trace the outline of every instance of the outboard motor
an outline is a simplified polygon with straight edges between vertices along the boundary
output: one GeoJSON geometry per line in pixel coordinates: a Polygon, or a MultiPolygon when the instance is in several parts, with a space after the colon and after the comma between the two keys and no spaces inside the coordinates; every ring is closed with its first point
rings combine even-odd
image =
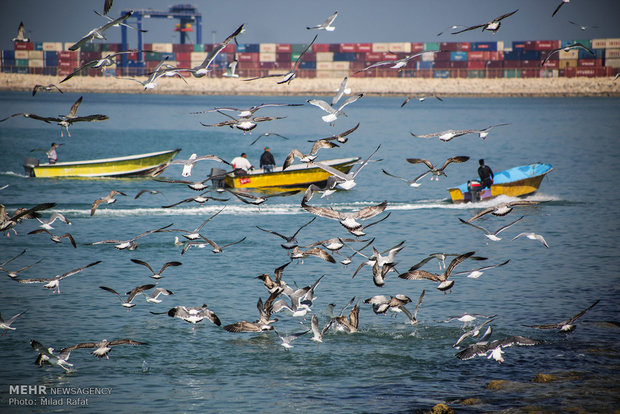
{"type": "Polygon", "coordinates": [[[23,166],[25,170],[25,174],[30,177],[35,177],[34,168],[38,166],[39,166],[39,160],[35,158],[31,157],[26,157],[24,161],[24,162],[23,166]]]}
{"type": "Polygon", "coordinates": [[[212,168],[210,174],[212,178],[211,179],[213,186],[217,189],[215,190],[222,191],[225,187],[225,180],[226,170],[218,168],[212,168]]]}
{"type": "Polygon", "coordinates": [[[482,190],[482,186],[480,181],[474,180],[470,180],[472,181],[468,181],[468,185],[467,186],[471,196],[471,200],[472,202],[476,202],[480,201],[480,191],[482,190]]]}

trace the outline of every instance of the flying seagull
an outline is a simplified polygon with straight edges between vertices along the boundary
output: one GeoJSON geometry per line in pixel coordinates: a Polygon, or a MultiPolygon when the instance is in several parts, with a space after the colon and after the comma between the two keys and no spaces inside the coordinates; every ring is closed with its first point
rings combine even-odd
{"type": "Polygon", "coordinates": [[[414,137],[423,138],[433,138],[437,137],[441,141],[447,142],[457,137],[463,136],[469,134],[477,132],[473,130],[456,130],[450,129],[448,130],[439,132],[420,135],[417,135],[412,132],[409,133],[414,137]]]}
{"type": "Polygon", "coordinates": [[[501,25],[501,20],[513,15],[519,10],[517,9],[513,11],[500,16],[488,22],[479,25],[471,26],[453,33],[451,34],[458,34],[466,31],[473,30],[480,28],[482,28],[482,31],[491,31],[494,35],[498,31],[501,25]]]}
{"type": "Polygon", "coordinates": [[[23,311],[13,316],[7,320],[5,322],[0,313],[0,328],[3,332],[2,336],[6,335],[8,330],[16,330],[16,328],[11,327],[11,324],[18,318],[27,311],[23,311]]]}
{"type": "Polygon", "coordinates": [[[445,292],[453,287],[454,281],[448,279],[451,273],[456,266],[474,254],[473,250],[472,252],[468,252],[458,256],[452,260],[445,271],[440,275],[421,270],[410,270],[397,276],[400,278],[410,280],[419,280],[426,279],[439,283],[437,289],[445,292]]]}
{"type": "Polygon", "coordinates": [[[209,190],[206,191],[196,196],[188,198],[185,199],[169,205],[162,206],[162,208],[170,208],[180,204],[187,203],[192,201],[197,203],[202,204],[210,200],[218,201],[225,202],[223,201],[228,201],[230,199],[223,199],[204,195],[209,192],[211,191],[209,190]]]}
{"type": "MultiPolygon", "coordinates": [[[[116,61],[115,57],[124,54],[139,52],[141,52],[137,50],[129,50],[125,51],[110,53],[99,59],[91,60],[83,64],[68,75],[62,80],[58,83],[62,83],[68,80],[85,69],[90,68],[100,68],[103,70],[109,66],[115,65],[116,61]]],[[[34,90],[33,93],[34,96],[34,90]]]]}
{"type": "Polygon", "coordinates": [[[112,204],[116,202],[117,201],[115,197],[115,196],[119,195],[126,196],[128,195],[120,191],[112,190],[106,195],[96,200],[92,203],[91,209],[90,216],[94,215],[99,205],[103,203],[112,204]]]}
{"type": "Polygon", "coordinates": [[[518,336],[510,336],[500,340],[495,340],[490,342],[486,341],[473,344],[464,349],[456,354],[456,357],[462,360],[466,360],[471,359],[477,356],[488,356],[488,359],[494,359],[499,363],[505,362],[502,356],[503,352],[502,348],[515,345],[524,346],[530,346],[542,344],[543,342],[541,341],[516,335],[518,336]]]}
{"type": "Polygon", "coordinates": [[[413,59],[417,57],[428,53],[433,54],[439,51],[426,51],[418,53],[412,55],[408,55],[403,58],[394,60],[389,60],[376,62],[362,69],[356,71],[355,73],[359,73],[374,68],[382,66],[391,65],[390,68],[401,70],[402,68],[406,67],[409,62],[413,59]]]}
{"type": "Polygon", "coordinates": [[[31,39],[25,37],[25,27],[23,22],[20,22],[17,33],[16,37],[11,40],[13,42],[29,42],[30,40],[31,39]]]}
{"type": "Polygon", "coordinates": [[[538,241],[546,247],[549,248],[548,244],[542,235],[531,232],[523,232],[514,237],[512,240],[514,240],[523,236],[524,236],[531,240],[536,240],[538,241]]]}
{"type": "Polygon", "coordinates": [[[280,237],[286,241],[280,245],[285,249],[292,249],[298,246],[296,238],[297,234],[305,227],[312,223],[317,217],[313,217],[310,221],[304,224],[296,230],[292,236],[287,236],[271,230],[266,229],[256,226],[260,230],[280,237]]]}
{"type": "Polygon", "coordinates": [[[364,161],[360,163],[359,167],[353,172],[346,173],[321,162],[311,162],[311,165],[316,166],[331,174],[332,176],[336,177],[336,186],[344,190],[349,190],[356,186],[355,178],[364,167],[369,162],[371,157],[380,149],[381,145],[379,145],[364,161]]]}
{"type": "Polygon", "coordinates": [[[150,277],[154,279],[158,279],[162,278],[162,274],[166,268],[171,267],[181,266],[183,264],[180,262],[176,261],[172,261],[164,263],[161,268],[158,272],[155,272],[151,266],[146,262],[138,259],[131,259],[132,262],[143,266],[150,270],[152,274],[150,277]]]}
{"type": "Polygon", "coordinates": [[[152,233],[159,232],[173,225],[172,223],[168,225],[160,228],[147,231],[140,234],[130,239],[126,240],[106,240],[90,243],[90,245],[107,244],[115,244],[115,249],[122,250],[126,249],[130,250],[134,250],[139,246],[135,241],[139,238],[143,237],[152,233]]]}
{"type": "Polygon", "coordinates": [[[333,135],[329,137],[319,139],[315,140],[308,140],[308,142],[310,142],[314,143],[318,141],[336,141],[339,143],[343,144],[347,142],[348,140],[348,135],[349,135],[353,132],[359,127],[360,123],[359,122],[356,126],[341,133],[333,135]]]}
{"type": "Polygon", "coordinates": [[[201,125],[208,127],[222,127],[227,126],[231,128],[236,128],[243,131],[244,136],[248,131],[251,135],[251,131],[256,128],[258,123],[282,119],[287,118],[285,117],[259,116],[242,117],[236,118],[218,110],[219,113],[231,119],[214,124],[206,124],[201,121],[201,125]]]}
{"type": "Polygon", "coordinates": [[[64,92],[57,86],[53,84],[43,85],[39,84],[35,84],[32,91],[32,96],[35,96],[38,91],[51,92],[55,89],[59,92],[64,94],[64,92]]]}
{"type": "Polygon", "coordinates": [[[289,140],[289,138],[281,135],[277,133],[269,132],[267,132],[260,135],[254,140],[250,144],[250,145],[254,145],[259,139],[265,136],[276,136],[281,138],[285,140],[289,140]]]}
{"type": "MultiPolygon", "coordinates": [[[[486,269],[487,270],[503,266],[507,264],[511,260],[507,260],[498,264],[497,264],[485,266],[470,270],[466,271],[456,272],[452,273],[455,275],[467,275],[468,278],[472,278],[476,279],[480,277],[486,269]]],[[[469,258],[473,260],[473,256],[469,258]]]]}
{"type": "Polygon", "coordinates": [[[187,177],[191,175],[191,172],[194,166],[198,161],[206,160],[217,161],[228,165],[232,165],[223,159],[215,155],[210,154],[201,156],[197,156],[197,153],[192,153],[187,160],[172,160],[169,164],[178,164],[183,165],[183,169],[182,174],[183,177],[187,177]]]}
{"type": "Polygon", "coordinates": [[[337,108],[332,107],[330,104],[323,100],[317,99],[312,99],[306,101],[328,113],[320,118],[325,122],[333,126],[335,122],[339,115],[346,115],[343,111],[344,107],[356,101],[365,95],[362,93],[356,95],[355,95],[348,98],[337,108]]]}
{"type": "Polygon", "coordinates": [[[76,243],[73,237],[70,233],[66,233],[59,236],[52,233],[48,230],[44,228],[42,229],[33,230],[27,234],[32,234],[47,233],[50,237],[50,239],[56,243],[60,243],[61,239],[65,238],[69,239],[70,242],[74,248],[78,248],[77,247],[76,243]]]}
{"type": "Polygon", "coordinates": [[[468,156],[455,156],[447,159],[441,168],[437,168],[429,161],[424,159],[414,158],[407,158],[406,160],[410,163],[415,164],[422,163],[426,165],[429,170],[417,177],[413,181],[414,183],[429,173],[433,175],[436,181],[438,181],[440,176],[447,176],[444,171],[447,166],[452,163],[462,163],[468,161],[470,157],[468,156]]]}
{"type": "MultiPolygon", "coordinates": [[[[418,101],[423,102],[427,98],[431,97],[436,99],[441,102],[443,102],[443,99],[438,96],[434,94],[430,95],[424,95],[416,98],[418,101]]],[[[402,102],[400,106],[401,108],[405,106],[412,98],[410,97],[406,97],[404,101],[402,102]]]]}
{"type": "Polygon", "coordinates": [[[280,335],[274,328],[273,331],[280,338],[282,347],[286,349],[288,349],[292,348],[291,342],[299,337],[304,335],[309,332],[310,332],[310,329],[304,331],[293,333],[289,335],[285,336],[280,335]]]}
{"type": "Polygon", "coordinates": [[[103,25],[93,29],[77,42],[68,48],[71,51],[75,51],[79,49],[89,41],[93,41],[94,38],[106,40],[107,39],[103,36],[103,32],[111,27],[116,26],[122,23],[130,17],[133,13],[133,11],[129,11],[120,17],[116,19],[112,20],[107,23],[103,25]]]}
{"type": "Polygon", "coordinates": [[[546,55],[542,61],[540,66],[544,66],[547,61],[549,60],[552,55],[561,51],[569,52],[572,49],[583,49],[585,50],[592,55],[595,56],[595,54],[591,49],[579,42],[575,42],[566,46],[550,50],[546,55]]]}
{"type": "Polygon", "coordinates": [[[336,11],[323,23],[319,25],[312,26],[306,27],[307,30],[316,29],[320,30],[331,31],[330,32],[335,30],[335,28],[332,24],[338,14],[338,11],[336,11]]]}
{"type": "Polygon", "coordinates": [[[552,14],[552,17],[554,17],[563,5],[570,2],[570,0],[561,0],[560,2],[552,14]]]}
{"type": "Polygon", "coordinates": [[[347,88],[348,81],[348,77],[344,77],[337,91],[336,90],[336,94],[332,100],[331,104],[332,106],[336,104],[342,97],[344,94],[349,95],[351,92],[351,88],[347,88]]]}
{"type": "Polygon", "coordinates": [[[39,354],[35,362],[37,364],[41,366],[45,363],[52,365],[56,365],[62,368],[67,372],[71,371],[72,364],[67,362],[68,357],[69,359],[70,352],[60,353],[58,355],[54,354],[54,348],[44,346],[39,342],[35,340],[31,340],[30,344],[35,351],[39,354]]]}
{"type": "Polygon", "coordinates": [[[213,112],[236,112],[236,116],[240,118],[250,118],[259,110],[266,107],[272,107],[295,106],[303,106],[303,104],[291,103],[293,104],[270,103],[253,106],[249,108],[222,107],[217,107],[215,108],[197,112],[193,112],[190,114],[199,114],[213,112]]]}
{"type": "Polygon", "coordinates": [[[150,312],[153,314],[167,314],[171,317],[176,317],[194,325],[202,321],[203,319],[207,319],[216,325],[221,327],[221,322],[217,315],[207,308],[207,304],[204,304],[200,307],[195,307],[177,306],[166,312],[157,313],[155,312],[150,312]]]}
{"type": "Polygon", "coordinates": [[[574,25],[580,28],[580,30],[585,31],[589,28],[596,29],[599,27],[594,25],[592,26],[590,26],[582,25],[578,23],[571,21],[569,21],[569,23],[574,25]]]}
{"type": "Polygon", "coordinates": [[[489,213],[490,213],[496,216],[502,216],[506,215],[512,211],[515,206],[519,206],[534,205],[540,203],[536,201],[520,200],[512,201],[498,204],[498,205],[487,208],[479,212],[471,218],[467,220],[468,223],[473,221],[489,213]]]}
{"type": "Polygon", "coordinates": [[[28,209],[24,208],[18,208],[11,217],[6,213],[6,209],[4,205],[0,203],[0,231],[4,231],[7,232],[7,237],[10,233],[11,229],[17,234],[14,227],[24,219],[31,219],[37,217],[38,215],[37,211],[45,210],[54,207],[57,203],[42,203],[28,209]]]}
{"type": "Polygon", "coordinates": [[[273,197],[290,196],[298,193],[302,190],[291,190],[274,193],[258,195],[254,195],[246,192],[241,192],[235,191],[228,189],[224,189],[229,192],[235,196],[241,201],[246,204],[250,204],[259,206],[264,203],[269,199],[273,197]]]}
{"type": "Polygon", "coordinates": [[[319,35],[315,35],[312,41],[308,44],[304,50],[299,56],[295,62],[291,71],[285,74],[271,74],[248,79],[244,79],[244,81],[251,81],[263,78],[272,77],[284,77],[276,84],[282,84],[286,83],[289,84],[296,76],[296,72],[301,62],[303,57],[314,43],[319,35]]]}
{"type": "Polygon", "coordinates": [[[262,332],[272,330],[275,328],[271,325],[279,320],[276,318],[271,320],[272,309],[274,300],[281,294],[281,288],[272,293],[264,304],[261,298],[258,299],[257,306],[259,313],[259,319],[253,322],[242,321],[227,325],[223,327],[226,331],[234,333],[249,332],[262,332]]]}
{"type": "Polygon", "coordinates": [[[157,286],[154,284],[147,284],[136,287],[127,293],[127,299],[123,298],[118,292],[111,288],[104,286],[99,286],[99,288],[114,294],[118,296],[121,301],[123,307],[127,308],[128,310],[136,305],[135,303],[132,303],[133,300],[137,295],[153,288],[157,286]]]}
{"type": "Polygon", "coordinates": [[[147,343],[134,340],[130,339],[121,339],[109,341],[106,339],[101,340],[103,341],[97,342],[89,342],[81,343],[62,349],[61,352],[70,352],[76,349],[91,348],[95,348],[92,354],[100,359],[105,356],[109,360],[109,354],[113,346],[121,345],[125,344],[130,345],[148,345],[147,343]]]}
{"type": "Polygon", "coordinates": [[[568,319],[558,323],[554,323],[539,325],[523,325],[525,326],[543,330],[552,329],[559,329],[559,332],[572,332],[577,326],[573,323],[600,302],[597,300],[587,308],[578,313],[574,315],[568,319]]]}
{"type": "Polygon", "coordinates": [[[200,238],[204,240],[206,244],[200,241],[196,241],[192,240],[193,241],[186,242],[181,253],[182,255],[190,248],[195,246],[204,247],[207,243],[213,248],[212,251],[214,253],[221,253],[226,248],[230,246],[238,244],[246,240],[246,236],[241,239],[221,246],[216,243],[217,242],[212,241],[201,235],[200,234],[200,238]]]}
{"type": "Polygon", "coordinates": [[[368,206],[356,211],[348,212],[344,212],[336,210],[330,207],[324,207],[310,206],[302,201],[301,207],[311,213],[319,216],[339,221],[347,230],[357,230],[363,226],[356,220],[365,220],[373,217],[379,214],[385,210],[387,206],[387,200],[375,205],[368,206]]]}
{"type": "Polygon", "coordinates": [[[522,215],[520,218],[499,228],[494,232],[489,231],[485,228],[481,227],[459,218],[459,220],[461,223],[469,225],[475,228],[484,232],[486,237],[493,241],[498,241],[502,239],[498,235],[498,234],[512,226],[524,218],[522,215]]]}
{"type": "Polygon", "coordinates": [[[97,261],[89,264],[85,266],[72,270],[66,273],[49,278],[14,278],[14,280],[20,283],[24,283],[28,284],[35,283],[44,283],[43,287],[53,290],[52,291],[53,294],[55,289],[59,295],[60,293],[59,285],[61,280],[65,278],[78,273],[90,267],[101,263],[101,261],[97,261]]]}

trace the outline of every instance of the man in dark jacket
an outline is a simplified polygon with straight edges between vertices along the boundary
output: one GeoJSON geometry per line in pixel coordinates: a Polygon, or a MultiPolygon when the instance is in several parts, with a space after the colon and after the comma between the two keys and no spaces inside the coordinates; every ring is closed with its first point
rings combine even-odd
{"type": "Polygon", "coordinates": [[[260,167],[263,168],[264,172],[268,173],[272,172],[275,165],[275,161],[273,156],[271,152],[270,153],[270,148],[266,146],[265,148],[264,146],[264,151],[260,158],[260,167]]]}
{"type": "Polygon", "coordinates": [[[489,188],[493,183],[494,174],[489,166],[485,165],[484,160],[480,158],[479,162],[480,166],[478,169],[478,173],[482,184],[482,188],[489,188]]]}

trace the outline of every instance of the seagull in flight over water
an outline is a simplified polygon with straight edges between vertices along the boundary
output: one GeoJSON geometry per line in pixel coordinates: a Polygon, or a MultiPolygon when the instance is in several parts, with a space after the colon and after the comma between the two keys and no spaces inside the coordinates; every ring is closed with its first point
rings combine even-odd
{"type": "Polygon", "coordinates": [[[461,33],[466,31],[473,30],[480,28],[482,28],[482,31],[491,31],[494,35],[498,31],[501,25],[501,20],[511,16],[519,10],[517,9],[513,11],[500,16],[486,23],[469,27],[452,33],[453,35],[461,33]]]}

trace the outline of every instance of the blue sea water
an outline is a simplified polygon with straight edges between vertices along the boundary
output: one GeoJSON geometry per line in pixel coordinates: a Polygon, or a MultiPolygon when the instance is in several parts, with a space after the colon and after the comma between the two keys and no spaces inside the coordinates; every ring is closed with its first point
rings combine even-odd
{"type": "MultiPolygon", "coordinates": [[[[19,277],[51,277],[99,260],[100,264],[61,281],[61,294],[52,294],[40,284],[19,284],[0,273],[0,311],[5,319],[27,310],[0,341],[0,407],[3,412],[63,412],[75,409],[65,398],[53,396],[64,404],[57,407],[35,395],[15,395],[11,385],[40,385],[71,390],[110,388],[105,395],[85,395],[90,411],[241,412],[423,412],[443,401],[459,412],[520,411],[529,410],[607,412],[619,402],[619,243],[620,211],[618,207],[620,100],[616,98],[459,98],[411,103],[400,109],[401,98],[364,98],[348,107],[332,128],[319,119],[323,112],[312,106],[261,109],[258,115],[279,115],[287,118],[261,124],[248,136],[234,129],[202,127],[226,119],[218,114],[190,114],[218,106],[247,107],[264,103],[302,103],[313,97],[201,96],[86,94],[77,114],[107,114],[109,121],[71,126],[71,137],[61,137],[58,127],[18,116],[0,124],[0,188],[0,201],[9,211],[51,201],[73,224],[54,223],[54,233],[71,232],[79,247],[54,243],[44,234],[27,235],[39,225],[31,219],[16,226],[18,234],[0,237],[0,263],[27,249],[27,253],[6,265],[11,271],[42,260],[19,277]],[[312,258],[289,264],[282,277],[291,285],[305,286],[324,276],[317,288],[313,311],[323,325],[327,320],[327,304],[335,304],[337,313],[353,296],[361,300],[360,331],[354,335],[330,330],[318,346],[307,333],[285,350],[274,332],[231,334],[205,320],[195,328],[177,318],[151,314],[179,306],[208,306],[225,324],[257,319],[256,301],[269,297],[258,276],[290,261],[279,237],[259,230],[256,226],[289,235],[314,217],[300,207],[301,195],[272,198],[258,209],[232,197],[226,203],[182,204],[164,210],[161,206],[197,195],[185,186],[144,179],[37,179],[24,176],[23,158],[44,153],[29,151],[58,142],[60,161],[102,158],[181,148],[178,158],[212,153],[229,160],[245,151],[255,165],[267,144],[280,164],[293,147],[308,152],[311,140],[344,131],[360,122],[360,126],[340,148],[319,150],[319,159],[369,155],[379,144],[381,148],[356,179],[358,186],[325,199],[315,196],[310,203],[350,211],[388,200],[388,209],[390,218],[366,230],[380,252],[404,240],[405,248],[395,257],[401,273],[430,253],[474,251],[488,261],[461,263],[457,271],[510,260],[506,266],[486,271],[478,280],[456,275],[452,293],[441,293],[433,282],[403,280],[390,273],[383,288],[374,286],[370,267],[351,277],[363,259],[356,255],[349,267],[312,258]],[[475,177],[479,157],[496,171],[534,162],[550,163],[554,168],[531,199],[541,204],[517,209],[507,216],[479,219],[478,224],[493,230],[523,215],[525,219],[501,234],[500,242],[488,241],[482,232],[458,222],[499,201],[452,205],[446,189],[475,177]],[[463,332],[461,324],[438,321],[463,313],[495,314],[493,339],[517,334],[542,340],[542,346],[505,348],[503,364],[481,357],[461,362],[452,346],[463,332]],[[174,242],[175,233],[157,233],[141,238],[135,251],[117,251],[111,244],[88,245],[103,239],[127,239],[145,231],[173,223],[174,228],[193,229],[225,205],[225,209],[205,226],[202,234],[222,245],[246,237],[245,241],[214,255],[210,249],[191,248],[184,256],[174,242]],[[72,352],[73,372],[33,363],[37,355],[28,342],[33,339],[55,349],[95,340],[130,338],[149,345],[114,347],[109,358],[98,359],[83,348],[72,352]],[[180,261],[184,265],[167,269],[157,285],[175,292],[154,305],[137,296],[129,312],[115,296],[98,288],[105,285],[122,293],[151,282],[148,270],[129,261],[133,258],[148,261],[156,270],[167,261],[180,261]],[[375,295],[408,295],[415,304],[423,289],[426,293],[414,327],[401,315],[375,315],[363,300],[375,295]],[[411,179],[427,167],[406,163],[406,158],[426,158],[437,166],[455,154],[471,156],[467,163],[450,165],[437,183],[425,177],[417,189],[383,174],[380,169],[411,179]],[[500,122],[511,125],[494,129],[484,141],[472,134],[446,142],[410,136],[451,129],[483,128],[500,122]],[[578,328],[569,335],[522,326],[563,321],[598,300],[599,304],[577,321],[578,328]],[[103,205],[90,217],[91,202],[113,189],[127,193],[113,205],[103,205]],[[530,231],[543,234],[550,248],[524,238],[512,240],[517,233],[530,231]],[[552,374],[556,380],[548,383],[532,382],[537,374],[552,374]],[[250,143],[265,131],[281,134],[289,140],[272,135],[250,143]],[[487,388],[493,380],[503,380],[500,390],[487,388]],[[142,189],[162,191],[133,198],[142,189]],[[35,406],[19,405],[31,399],[35,406]]],[[[0,93],[0,118],[21,111],[50,117],[66,113],[78,95],[9,93],[0,93]]],[[[337,221],[319,217],[297,235],[301,246],[332,237],[350,237],[337,221]]],[[[279,313],[276,328],[282,335],[307,330],[310,321],[279,313]]],[[[202,180],[217,163],[205,160],[195,166],[191,178],[202,180]]],[[[182,166],[170,166],[161,176],[180,180],[182,166]]],[[[424,268],[438,273],[436,260],[424,268]]]]}

